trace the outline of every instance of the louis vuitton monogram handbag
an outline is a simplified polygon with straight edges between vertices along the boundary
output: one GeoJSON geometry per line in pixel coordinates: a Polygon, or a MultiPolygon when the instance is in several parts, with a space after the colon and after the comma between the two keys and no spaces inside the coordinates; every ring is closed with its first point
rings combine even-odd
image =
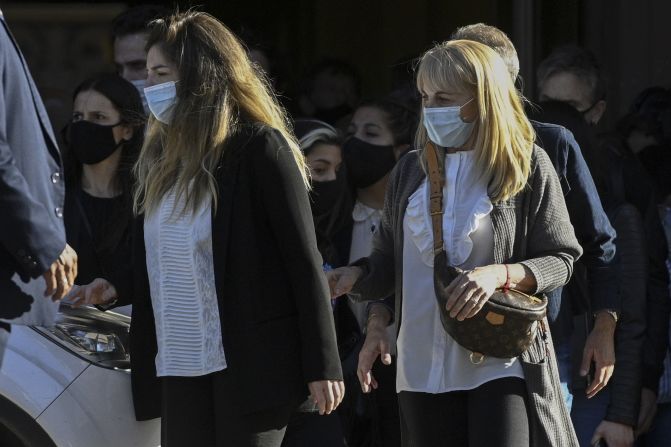
{"type": "Polygon", "coordinates": [[[447,333],[459,344],[472,352],[471,361],[479,363],[487,356],[503,358],[512,358],[520,355],[530,346],[536,335],[536,328],[546,315],[547,296],[532,296],[510,288],[497,289],[479,312],[471,318],[460,321],[451,317],[446,307],[448,296],[445,292],[449,284],[463,271],[448,264],[443,239],[443,196],[444,176],[439,166],[436,148],[432,143],[428,143],[427,152],[428,179],[430,184],[430,210],[434,239],[434,287],[442,324],[447,333]]]}

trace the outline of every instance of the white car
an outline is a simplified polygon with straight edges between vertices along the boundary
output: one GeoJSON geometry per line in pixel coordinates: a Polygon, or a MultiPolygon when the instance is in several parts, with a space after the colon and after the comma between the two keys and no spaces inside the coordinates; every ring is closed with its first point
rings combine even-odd
{"type": "Polygon", "coordinates": [[[94,308],[73,309],[62,305],[55,327],[51,329],[13,325],[0,371],[0,447],[154,447],[160,445],[160,419],[142,422],[135,421],[131,393],[128,345],[130,318],[118,312],[101,312],[94,308]]]}

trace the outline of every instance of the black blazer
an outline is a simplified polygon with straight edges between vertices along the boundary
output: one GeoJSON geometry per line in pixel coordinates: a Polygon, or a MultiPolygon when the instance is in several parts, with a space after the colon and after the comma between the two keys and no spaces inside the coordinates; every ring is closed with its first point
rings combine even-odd
{"type": "MultiPolygon", "coordinates": [[[[213,250],[216,286],[230,388],[223,393],[231,398],[242,414],[291,403],[299,403],[308,396],[307,382],[327,379],[338,380],[342,378],[328,288],[317,248],[308,196],[288,145],[277,130],[257,124],[245,124],[230,138],[221,163],[216,173],[219,194],[218,207],[212,216],[213,250]]],[[[145,261],[143,227],[141,219],[135,231],[132,280],[116,284],[120,299],[132,302],[131,353],[133,392],[137,418],[141,420],[160,416],[160,388],[155,374],[156,338],[145,261]]]]}

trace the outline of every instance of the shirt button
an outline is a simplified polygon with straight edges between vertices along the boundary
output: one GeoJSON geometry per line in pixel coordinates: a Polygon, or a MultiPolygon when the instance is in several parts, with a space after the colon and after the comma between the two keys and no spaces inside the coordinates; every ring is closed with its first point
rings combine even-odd
{"type": "Polygon", "coordinates": [[[55,211],[56,216],[59,218],[63,218],[63,209],[60,207],[56,207],[54,211],[55,211]]]}
{"type": "Polygon", "coordinates": [[[61,175],[60,172],[56,172],[51,175],[51,180],[53,184],[55,184],[59,183],[61,179],[61,175]]]}

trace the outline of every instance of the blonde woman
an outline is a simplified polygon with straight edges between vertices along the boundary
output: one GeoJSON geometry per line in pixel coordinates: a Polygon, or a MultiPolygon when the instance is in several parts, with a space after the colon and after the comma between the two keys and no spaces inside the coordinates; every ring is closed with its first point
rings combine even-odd
{"type": "Polygon", "coordinates": [[[262,75],[253,66],[240,42],[224,25],[208,14],[188,11],[154,22],[148,41],[146,98],[153,116],[136,167],[135,212],[145,216],[135,244],[134,280],[111,285],[99,279],[82,292],[90,303],[116,296],[122,301],[133,298],[132,347],[133,387],[137,418],[162,416],[162,446],[280,446],[289,418],[309,394],[322,414],[332,412],[342,399],[344,390],[328,291],[317,247],[307,191],[307,172],[303,157],[287,125],[286,117],[262,75]],[[160,407],[153,392],[161,389],[160,407]]]}
{"type": "Polygon", "coordinates": [[[572,263],[582,253],[570,224],[558,179],[546,154],[534,145],[534,133],[502,59],[492,50],[477,42],[458,40],[438,45],[422,56],[417,73],[417,85],[423,100],[423,123],[416,136],[416,150],[400,160],[390,180],[381,227],[370,256],[328,275],[334,297],[347,293],[356,298],[368,300],[384,297],[395,291],[396,317],[399,321],[397,389],[399,396],[403,445],[416,447],[457,446],[575,446],[575,436],[562,401],[549,336],[539,327],[536,343],[521,357],[504,359],[487,357],[480,363],[471,362],[470,352],[456,343],[442,328],[433,285],[433,236],[429,211],[429,188],[425,172],[427,143],[437,146],[445,180],[443,192],[443,224],[444,244],[449,262],[465,270],[448,288],[447,310],[460,321],[478,313],[495,289],[507,285],[529,293],[547,292],[566,283],[572,272],[572,263]]]}

